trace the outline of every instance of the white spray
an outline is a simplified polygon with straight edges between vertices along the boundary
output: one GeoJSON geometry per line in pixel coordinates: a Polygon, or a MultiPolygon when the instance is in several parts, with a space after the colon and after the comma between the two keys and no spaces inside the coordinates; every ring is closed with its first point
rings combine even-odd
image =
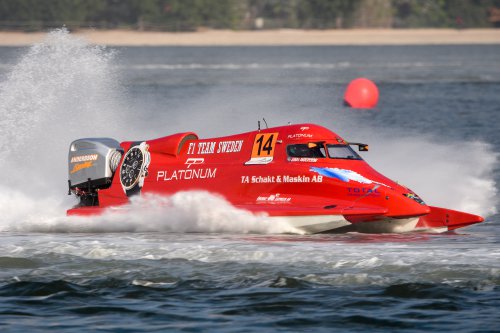
{"type": "Polygon", "coordinates": [[[368,162],[379,171],[413,190],[430,205],[448,208],[481,215],[487,217],[496,213],[497,197],[497,190],[493,175],[498,157],[489,144],[475,141],[465,142],[440,142],[437,138],[419,135],[411,137],[395,133],[395,131],[388,130],[386,134],[379,134],[373,137],[370,151],[366,156],[368,162]]]}
{"type": "Polygon", "coordinates": [[[132,202],[128,214],[109,214],[96,218],[70,218],[65,216],[65,210],[75,204],[75,199],[66,197],[67,150],[71,141],[81,137],[104,136],[119,138],[125,133],[132,132],[119,120],[127,118],[126,97],[120,83],[120,78],[113,65],[114,53],[101,47],[89,45],[86,41],[70,35],[66,29],[58,29],[48,34],[44,41],[31,47],[0,84],[0,128],[2,135],[0,146],[0,170],[4,176],[0,188],[0,231],[41,232],[132,232],[136,231],[268,233],[299,232],[281,221],[269,221],[233,207],[223,199],[203,192],[189,193],[180,193],[170,198],[150,197],[147,202],[141,199],[132,202]]]}
{"type": "Polygon", "coordinates": [[[70,141],[81,136],[114,135],[120,119],[119,114],[121,93],[117,75],[109,65],[114,55],[100,47],[90,46],[81,39],[69,36],[68,30],[60,29],[49,33],[44,41],[31,47],[0,84],[0,127],[2,134],[0,145],[1,162],[4,175],[9,175],[1,184],[18,187],[29,184],[29,188],[40,197],[39,190],[46,194],[51,191],[59,192],[65,184],[54,185],[66,171],[65,159],[70,141]]]}
{"type": "MultiPolygon", "coordinates": [[[[151,195],[146,195],[133,198],[128,205],[108,209],[104,214],[92,218],[84,217],[66,217],[56,213],[55,209],[44,211],[53,213],[46,216],[20,214],[12,213],[11,222],[20,217],[25,220],[19,224],[6,224],[2,226],[5,230],[21,232],[89,232],[93,233],[112,232],[180,232],[229,233],[245,234],[250,233],[268,234],[281,233],[304,233],[279,219],[270,219],[264,215],[255,215],[249,212],[235,208],[223,198],[203,191],[191,191],[187,192],[180,192],[168,197],[151,195]]],[[[30,202],[35,205],[28,208],[35,209],[41,209],[40,205],[30,202]]],[[[26,199],[19,196],[16,200],[24,201],[26,199]]]]}

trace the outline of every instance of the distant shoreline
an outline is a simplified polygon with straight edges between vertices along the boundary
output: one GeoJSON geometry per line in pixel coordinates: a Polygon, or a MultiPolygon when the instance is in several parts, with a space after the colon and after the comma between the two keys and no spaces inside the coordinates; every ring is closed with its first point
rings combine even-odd
{"type": "MultiPolygon", "coordinates": [[[[306,45],[446,45],[469,44],[500,44],[500,29],[465,29],[461,30],[447,29],[357,29],[335,30],[303,30],[282,29],[278,30],[242,31],[218,30],[207,30],[195,32],[144,32],[129,30],[79,30],[72,34],[82,37],[92,44],[115,46],[254,46],[263,45],[267,46],[306,45]]],[[[40,42],[44,39],[46,33],[40,32],[29,33],[21,32],[0,32],[0,46],[25,46],[40,42]]]]}

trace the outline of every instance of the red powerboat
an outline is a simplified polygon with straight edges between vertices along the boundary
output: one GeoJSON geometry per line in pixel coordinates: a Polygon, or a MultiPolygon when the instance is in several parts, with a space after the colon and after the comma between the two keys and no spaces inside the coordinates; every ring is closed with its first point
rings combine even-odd
{"type": "Polygon", "coordinates": [[[374,233],[396,233],[418,231],[443,232],[482,222],[482,217],[462,212],[426,205],[422,199],[411,190],[391,180],[370,167],[352,147],[358,147],[359,152],[368,150],[368,144],[348,142],[338,135],[324,127],[312,124],[301,124],[270,128],[218,138],[201,139],[193,132],[180,133],[152,140],[119,142],[109,138],[95,138],[81,139],[71,142],[68,161],[69,169],[69,193],[79,197],[79,204],[68,211],[68,215],[95,215],[117,207],[127,207],[131,197],[145,194],[168,195],[183,191],[202,190],[221,195],[234,206],[258,214],[268,214],[270,223],[275,218],[284,219],[293,226],[309,233],[347,232],[352,231],[374,233]]]}

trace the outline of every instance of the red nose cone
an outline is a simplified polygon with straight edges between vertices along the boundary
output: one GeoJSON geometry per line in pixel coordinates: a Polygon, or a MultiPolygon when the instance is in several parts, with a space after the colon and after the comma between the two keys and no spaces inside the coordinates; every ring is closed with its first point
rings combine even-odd
{"type": "Polygon", "coordinates": [[[344,102],[349,106],[353,108],[372,108],[376,106],[378,101],[379,94],[377,86],[370,80],[365,78],[357,78],[349,83],[344,96],[344,102]]]}

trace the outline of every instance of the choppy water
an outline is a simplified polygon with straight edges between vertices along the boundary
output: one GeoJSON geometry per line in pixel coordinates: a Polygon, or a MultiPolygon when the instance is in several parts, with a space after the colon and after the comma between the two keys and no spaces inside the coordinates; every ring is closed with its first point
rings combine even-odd
{"type": "Polygon", "coordinates": [[[497,188],[499,182],[500,46],[280,47],[177,47],[100,49],[90,46],[59,31],[42,44],[32,48],[0,48],[0,157],[0,216],[0,330],[8,332],[33,331],[211,331],[222,332],[285,331],[440,331],[489,332],[500,331],[500,245],[497,188]],[[449,234],[385,235],[300,235],[283,225],[269,226],[262,220],[233,208],[220,198],[204,193],[184,193],[166,199],[169,207],[161,211],[151,207],[134,215],[86,220],[66,218],[63,212],[75,202],[66,195],[66,151],[70,141],[77,137],[110,136],[120,140],[147,139],[190,129],[203,137],[253,130],[263,116],[271,126],[309,121],[319,123],[352,140],[369,142],[371,151],[364,157],[381,172],[415,189],[428,203],[485,215],[485,223],[449,234]],[[341,106],[344,85],[357,76],[366,76],[378,83],[382,98],[376,110],[352,111],[341,106]]]}

